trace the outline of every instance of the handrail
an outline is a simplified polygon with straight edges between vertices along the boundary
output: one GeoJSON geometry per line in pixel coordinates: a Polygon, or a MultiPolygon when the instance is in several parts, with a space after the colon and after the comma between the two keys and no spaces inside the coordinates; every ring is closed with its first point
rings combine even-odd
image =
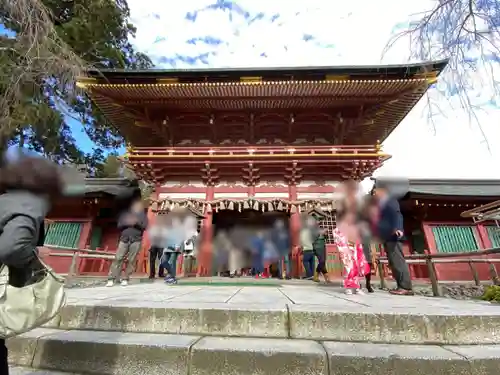
{"type": "MultiPolygon", "coordinates": [[[[425,259],[432,258],[430,259],[447,258],[454,258],[468,256],[481,256],[495,254],[500,254],[500,248],[491,248],[482,250],[466,252],[441,253],[427,254],[417,254],[405,255],[405,259],[425,259]]],[[[388,259],[384,256],[379,259],[388,259]]]]}
{"type": "Polygon", "coordinates": [[[90,249],[84,249],[65,247],[53,245],[46,245],[47,248],[52,249],[64,251],[73,252],[85,252],[91,254],[110,255],[110,252],[96,250],[90,249]]]}
{"type": "MultiPolygon", "coordinates": [[[[434,264],[452,264],[466,263],[468,264],[473,276],[475,284],[479,286],[481,282],[474,264],[483,263],[487,263],[489,266],[490,278],[495,285],[499,285],[500,283],[495,263],[500,263],[500,258],[494,259],[472,258],[496,254],[500,254],[500,248],[491,248],[477,251],[446,253],[422,254],[417,254],[405,255],[404,257],[408,264],[426,264],[429,272],[429,276],[434,296],[441,296],[442,294],[434,264]],[[455,259],[457,258],[466,258],[464,259],[455,259]]],[[[382,289],[386,287],[384,265],[389,263],[387,256],[380,256],[376,259],[382,289]]]]}
{"type": "Polygon", "coordinates": [[[116,255],[112,252],[101,251],[97,250],[66,247],[54,245],[49,245],[44,246],[50,250],[58,250],[63,253],[54,252],[48,254],[57,257],[72,257],[71,262],[69,270],[65,278],[65,283],[68,284],[73,277],[77,275],[78,258],[87,259],[101,259],[114,260],[116,255]]]}

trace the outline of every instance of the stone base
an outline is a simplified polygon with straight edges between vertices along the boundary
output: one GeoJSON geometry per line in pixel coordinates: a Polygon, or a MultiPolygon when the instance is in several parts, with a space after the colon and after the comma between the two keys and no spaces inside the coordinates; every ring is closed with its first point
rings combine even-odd
{"type": "Polygon", "coordinates": [[[110,375],[135,375],[139,374],[158,375],[170,374],[175,375],[186,374],[199,375],[252,375],[257,374],[268,375],[351,375],[378,374],[425,375],[429,374],[452,375],[497,375],[500,362],[500,346],[447,346],[383,344],[259,338],[211,337],[180,335],[85,331],[65,331],[49,329],[38,329],[10,340],[11,362],[19,365],[49,370],[65,371],[75,373],[82,371],[89,374],[110,375]]]}
{"type": "Polygon", "coordinates": [[[369,375],[419,375],[440,374],[497,375],[500,364],[500,314],[498,306],[478,301],[458,301],[436,298],[394,296],[380,292],[370,295],[345,295],[337,288],[307,287],[231,287],[169,286],[154,283],[110,288],[101,287],[68,291],[68,304],[57,318],[42,328],[8,340],[12,365],[57,371],[106,375],[170,374],[209,375],[286,375],[290,374],[369,375]]]}

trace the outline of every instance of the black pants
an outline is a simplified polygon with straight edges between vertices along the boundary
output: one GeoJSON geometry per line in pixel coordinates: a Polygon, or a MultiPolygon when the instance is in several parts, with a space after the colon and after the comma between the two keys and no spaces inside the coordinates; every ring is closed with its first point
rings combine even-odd
{"type": "Polygon", "coordinates": [[[408,266],[404,257],[403,248],[401,242],[387,242],[383,244],[387,255],[389,266],[392,272],[393,278],[394,278],[399,289],[412,290],[412,286],[411,277],[408,266]]]}
{"type": "Polygon", "coordinates": [[[316,268],[316,272],[319,274],[321,274],[326,275],[328,272],[326,266],[326,261],[324,251],[315,251],[315,254],[318,260],[318,263],[316,268]]]}
{"type": "Polygon", "coordinates": [[[3,375],[8,375],[9,371],[8,366],[8,353],[7,348],[5,344],[5,340],[4,339],[0,339],[0,374],[3,375]]]}
{"type": "Polygon", "coordinates": [[[313,251],[304,251],[303,254],[303,265],[305,270],[306,278],[310,278],[314,277],[314,269],[315,255],[313,251]]]}
{"type": "MultiPolygon", "coordinates": [[[[149,256],[150,274],[150,278],[154,278],[155,277],[156,269],[156,259],[160,260],[161,257],[163,253],[163,248],[158,247],[154,247],[152,246],[149,250],[149,256]]],[[[159,278],[164,276],[164,270],[160,263],[158,274],[159,278]]]]}

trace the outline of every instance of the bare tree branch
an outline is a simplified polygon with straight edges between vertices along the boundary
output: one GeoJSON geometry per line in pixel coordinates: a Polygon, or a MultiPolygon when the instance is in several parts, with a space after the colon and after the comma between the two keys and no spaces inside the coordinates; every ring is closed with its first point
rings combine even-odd
{"type": "MultiPolygon", "coordinates": [[[[408,28],[394,35],[385,47],[384,54],[402,40],[408,40],[411,48],[411,58],[424,61],[449,58],[449,66],[447,72],[440,81],[446,89],[440,91],[449,99],[449,103],[458,102],[460,107],[467,111],[471,123],[476,123],[490,152],[490,144],[477,116],[481,106],[476,104],[472,98],[473,90],[477,91],[479,86],[492,89],[491,99],[497,97],[500,92],[500,86],[493,73],[500,60],[500,2],[496,0],[436,0],[433,8],[422,13],[414,15],[415,22],[410,22],[408,28]],[[480,76],[476,72],[482,68],[490,73],[486,81],[477,82],[480,76]]],[[[430,118],[434,115],[436,105],[427,107],[430,118]]],[[[428,105],[431,99],[428,93],[428,105]]]]}

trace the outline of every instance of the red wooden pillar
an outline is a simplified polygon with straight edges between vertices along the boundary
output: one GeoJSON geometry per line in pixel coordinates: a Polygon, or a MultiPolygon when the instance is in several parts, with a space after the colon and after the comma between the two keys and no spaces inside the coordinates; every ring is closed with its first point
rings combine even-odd
{"type": "Polygon", "coordinates": [[[85,249],[89,243],[90,242],[91,232],[92,232],[93,222],[92,218],[87,221],[83,223],[78,244],[78,248],[81,249],[85,249]]]}
{"type": "MultiPolygon", "coordinates": [[[[200,246],[198,257],[197,272],[197,277],[202,276],[211,276],[212,272],[212,251],[213,229],[212,221],[213,219],[213,215],[212,210],[205,210],[205,218],[203,219],[202,230],[202,242],[200,246]]],[[[206,201],[212,201],[214,198],[214,188],[213,184],[208,184],[206,187],[206,201]]]]}
{"type": "MultiPolygon", "coordinates": [[[[83,223],[77,247],[79,249],[86,249],[90,241],[93,224],[93,218],[90,218],[89,220],[83,223]]],[[[87,262],[90,260],[86,258],[80,258],[79,265],[78,263],[76,268],[77,272],[77,275],[81,273],[88,265],[87,262]]],[[[92,267],[92,264],[89,266],[92,267]]],[[[95,262],[90,262],[93,263],[95,262]]]]}

